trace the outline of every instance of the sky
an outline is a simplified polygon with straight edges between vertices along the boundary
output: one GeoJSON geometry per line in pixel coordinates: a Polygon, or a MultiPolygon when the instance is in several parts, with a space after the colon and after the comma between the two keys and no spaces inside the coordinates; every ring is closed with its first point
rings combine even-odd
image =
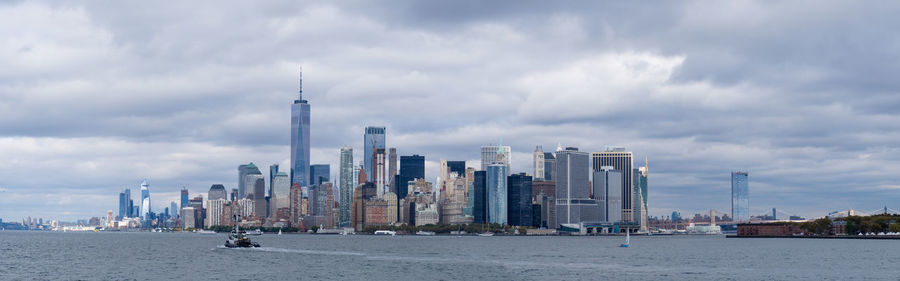
{"type": "Polygon", "coordinates": [[[304,1],[175,1],[166,3],[135,1],[2,1],[0,10],[0,219],[16,221],[29,216],[72,221],[118,211],[118,193],[129,187],[137,195],[141,181],[148,178],[154,211],[163,211],[185,186],[193,196],[206,193],[213,183],[236,189],[238,165],[252,162],[265,169],[272,164],[289,167],[290,105],[297,95],[299,65],[303,67],[303,94],[311,105],[311,162],[329,164],[336,179],[340,146],[353,145],[357,163],[361,159],[364,126],[387,126],[387,146],[397,148],[399,155],[426,155],[426,177],[435,180],[440,160],[465,160],[478,168],[480,146],[501,142],[512,147],[512,172],[532,172],[532,154],[538,144],[550,152],[560,144],[590,152],[621,145],[634,152],[636,164],[649,161],[649,211],[652,216],[716,211],[731,213],[730,172],[749,171],[751,214],[782,213],[813,217],[851,208],[866,212],[884,207],[900,210],[900,78],[900,23],[897,2],[817,1],[411,1],[304,1]]]}

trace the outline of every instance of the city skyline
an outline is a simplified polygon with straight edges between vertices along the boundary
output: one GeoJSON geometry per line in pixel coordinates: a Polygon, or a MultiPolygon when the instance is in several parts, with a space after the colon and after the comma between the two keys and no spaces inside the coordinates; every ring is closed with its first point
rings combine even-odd
{"type": "MultiPolygon", "coordinates": [[[[817,7],[796,25],[785,24],[803,5],[698,3],[689,6],[699,15],[666,4],[641,14],[627,3],[605,4],[579,9],[566,5],[547,7],[531,3],[512,10],[488,6],[452,6],[463,13],[442,13],[427,4],[399,3],[410,11],[395,11],[359,4],[292,5],[288,7],[220,7],[223,18],[210,18],[191,8],[166,12],[127,5],[109,9],[89,3],[54,4],[23,2],[0,5],[0,21],[20,23],[23,29],[9,31],[8,67],[0,80],[17,81],[1,89],[0,138],[0,218],[14,221],[28,216],[76,221],[118,210],[118,193],[128,188],[135,197],[144,178],[151,182],[154,213],[179,200],[182,186],[191,190],[190,198],[207,192],[211,184],[223,184],[226,191],[238,187],[234,167],[252,162],[260,167],[275,164],[290,172],[290,103],[297,98],[297,65],[306,67],[306,83],[302,98],[315,106],[311,112],[309,164],[329,164],[331,180],[340,178],[340,147],[351,146],[355,163],[365,159],[361,135],[365,127],[386,127],[386,148],[397,148],[397,156],[424,155],[426,180],[434,182],[442,159],[480,167],[480,147],[501,143],[511,148],[509,174],[532,173],[534,147],[573,146],[586,153],[601,152],[608,146],[625,146],[636,159],[649,159],[654,168],[649,178],[649,215],[731,210],[731,171],[748,171],[750,176],[750,216],[773,208],[812,218],[834,210],[879,208],[900,200],[894,135],[898,131],[893,79],[877,75],[896,72],[889,59],[898,55],[886,49],[847,46],[827,40],[835,29],[844,41],[862,40],[889,47],[884,38],[869,38],[856,19],[839,18],[828,11],[842,7],[817,7]],[[761,19],[748,22],[716,16],[721,9],[761,19]],[[817,51],[822,44],[838,48],[833,54],[817,51]],[[226,36],[212,31],[220,27],[236,30],[226,36]],[[209,40],[192,40],[197,33],[212,36],[209,40]],[[648,29],[658,33],[651,39],[642,34],[648,29]],[[52,32],[65,25],[71,34],[52,32]],[[213,24],[198,24],[195,18],[209,19],[213,24]],[[704,28],[713,23],[728,30],[704,28]],[[733,43],[738,37],[755,43],[733,43]],[[842,60],[844,53],[860,62],[842,60]]],[[[887,17],[871,7],[854,7],[848,10],[881,19],[887,17]]]]}

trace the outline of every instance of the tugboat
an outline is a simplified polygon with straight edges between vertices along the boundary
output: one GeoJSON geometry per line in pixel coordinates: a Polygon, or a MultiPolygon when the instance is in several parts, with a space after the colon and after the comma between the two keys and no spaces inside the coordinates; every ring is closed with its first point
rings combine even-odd
{"type": "Polygon", "coordinates": [[[250,240],[245,232],[240,230],[237,220],[235,220],[235,226],[232,230],[227,239],[224,246],[228,248],[251,248],[260,247],[259,244],[250,240]]]}

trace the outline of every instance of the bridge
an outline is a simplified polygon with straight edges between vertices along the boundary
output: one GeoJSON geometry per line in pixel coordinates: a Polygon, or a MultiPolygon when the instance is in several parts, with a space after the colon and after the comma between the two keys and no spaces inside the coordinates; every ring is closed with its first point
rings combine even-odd
{"type": "Polygon", "coordinates": [[[886,206],[882,208],[868,211],[862,211],[851,209],[840,211],[833,211],[828,213],[826,217],[838,218],[852,216],[860,216],[883,215],[900,215],[900,212],[897,211],[886,206]]]}

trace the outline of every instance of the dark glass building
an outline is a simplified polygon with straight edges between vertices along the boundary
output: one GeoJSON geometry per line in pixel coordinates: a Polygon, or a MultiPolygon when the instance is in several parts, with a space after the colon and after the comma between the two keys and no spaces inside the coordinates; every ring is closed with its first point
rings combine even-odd
{"type": "Polygon", "coordinates": [[[416,155],[411,156],[400,156],[400,168],[399,175],[395,179],[395,186],[396,194],[398,199],[405,198],[408,193],[408,182],[417,179],[425,179],[425,161],[424,156],[416,155]]]}
{"type": "Polygon", "coordinates": [[[309,176],[311,186],[316,186],[320,185],[325,182],[330,182],[330,164],[315,164],[310,166],[310,178],[309,176]]]}
{"type": "Polygon", "coordinates": [[[509,175],[507,182],[508,186],[507,191],[507,221],[508,225],[519,226],[529,226],[533,225],[532,202],[531,198],[532,192],[532,177],[523,173],[518,174],[509,175]]]}
{"type": "Polygon", "coordinates": [[[447,165],[450,173],[455,172],[460,176],[465,176],[465,173],[466,165],[465,161],[447,161],[447,165]]]}
{"type": "Polygon", "coordinates": [[[473,209],[474,223],[483,224],[487,223],[488,215],[488,209],[487,178],[487,171],[475,171],[474,174],[473,186],[474,198],[474,205],[473,209]]]}

